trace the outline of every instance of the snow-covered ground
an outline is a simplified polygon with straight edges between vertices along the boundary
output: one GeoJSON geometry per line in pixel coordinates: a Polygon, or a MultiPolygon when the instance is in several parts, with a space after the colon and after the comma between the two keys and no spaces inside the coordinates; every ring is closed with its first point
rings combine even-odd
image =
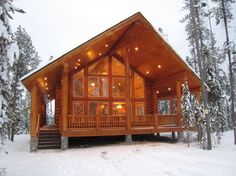
{"type": "Polygon", "coordinates": [[[221,145],[211,151],[206,151],[199,149],[197,145],[192,144],[188,149],[187,144],[179,143],[147,142],[136,142],[129,144],[117,144],[100,146],[96,146],[85,148],[69,149],[65,151],[55,150],[43,150],[32,153],[29,152],[29,136],[23,135],[17,136],[14,143],[8,142],[7,144],[8,154],[0,154],[0,168],[6,168],[6,176],[82,176],[93,175],[100,176],[139,175],[143,175],[147,176],[152,175],[162,175],[173,176],[177,175],[184,176],[236,176],[236,146],[233,145],[233,131],[224,133],[221,145]]]}

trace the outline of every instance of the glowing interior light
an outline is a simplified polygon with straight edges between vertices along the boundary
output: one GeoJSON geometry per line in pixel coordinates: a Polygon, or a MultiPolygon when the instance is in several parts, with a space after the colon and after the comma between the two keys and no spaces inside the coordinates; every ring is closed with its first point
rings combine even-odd
{"type": "Polygon", "coordinates": [[[122,107],[120,104],[116,106],[117,109],[121,109],[122,107]]]}
{"type": "Polygon", "coordinates": [[[91,87],[92,85],[94,88],[95,84],[96,83],[91,83],[91,87]]]}
{"type": "Polygon", "coordinates": [[[172,88],[168,88],[168,91],[172,90],[170,89],[172,88]]]}
{"type": "Polygon", "coordinates": [[[161,65],[156,66],[159,68],[161,68],[161,65]]]}

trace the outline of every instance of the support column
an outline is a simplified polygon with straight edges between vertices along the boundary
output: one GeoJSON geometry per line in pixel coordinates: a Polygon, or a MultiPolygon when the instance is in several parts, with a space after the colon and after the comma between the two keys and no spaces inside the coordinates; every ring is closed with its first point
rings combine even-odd
{"type": "Polygon", "coordinates": [[[64,150],[68,149],[68,137],[61,136],[61,150],[64,150]]]}
{"type": "MultiPolygon", "coordinates": [[[[62,122],[61,126],[62,124],[62,135],[63,133],[63,132],[67,130],[67,123],[68,107],[68,85],[69,81],[68,76],[69,70],[69,66],[66,62],[64,65],[64,68],[62,78],[62,93],[61,91],[62,97],[61,96],[62,100],[62,113],[61,118],[62,122]]],[[[62,140],[61,142],[63,142],[62,140]]]]}
{"type": "Polygon", "coordinates": [[[132,135],[128,134],[130,135],[126,135],[125,138],[125,142],[127,143],[131,143],[132,141],[132,135]]]}
{"type": "MultiPolygon", "coordinates": [[[[182,87],[180,82],[178,80],[176,86],[177,103],[177,107],[178,123],[178,127],[181,128],[182,128],[182,116],[181,101],[182,93],[181,89],[182,87]]],[[[178,131],[178,141],[181,142],[183,141],[183,133],[182,131],[178,131]]]]}
{"type": "Polygon", "coordinates": [[[178,126],[182,128],[182,116],[181,101],[181,93],[182,95],[181,90],[181,85],[179,81],[177,81],[176,88],[177,102],[177,108],[178,122],[178,126]]]}
{"type": "Polygon", "coordinates": [[[125,84],[126,90],[125,88],[126,102],[126,126],[127,130],[130,130],[131,128],[131,102],[130,85],[130,70],[129,53],[130,51],[129,50],[126,41],[124,44],[124,50],[125,54],[124,58],[125,72],[125,84]]]}
{"type": "Polygon", "coordinates": [[[38,108],[39,104],[38,106],[38,90],[36,85],[34,85],[31,90],[31,106],[30,123],[30,151],[32,152],[37,150],[38,144],[37,124],[38,108]]]}

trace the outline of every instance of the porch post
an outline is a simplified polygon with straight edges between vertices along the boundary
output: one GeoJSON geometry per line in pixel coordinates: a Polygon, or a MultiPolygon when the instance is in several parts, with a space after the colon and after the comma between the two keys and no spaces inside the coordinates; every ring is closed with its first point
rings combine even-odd
{"type": "Polygon", "coordinates": [[[31,90],[31,106],[30,123],[30,136],[31,134],[30,143],[30,151],[32,152],[37,150],[38,144],[37,128],[37,124],[38,108],[38,90],[36,85],[34,85],[31,90]]]}
{"type": "MultiPolygon", "coordinates": [[[[177,112],[178,122],[178,126],[180,129],[178,130],[181,130],[182,126],[182,116],[181,101],[181,84],[178,80],[176,86],[177,103],[177,112]]],[[[181,142],[183,141],[183,133],[182,131],[178,131],[178,141],[181,142]]]]}
{"type": "Polygon", "coordinates": [[[124,49],[125,55],[124,59],[125,71],[125,84],[126,90],[125,88],[126,102],[126,126],[127,130],[130,130],[131,128],[131,103],[130,86],[130,69],[129,54],[129,50],[125,41],[124,46],[125,44],[124,49]]]}
{"type": "Polygon", "coordinates": [[[177,109],[178,121],[178,125],[181,129],[182,127],[182,116],[181,101],[181,85],[179,81],[177,81],[176,88],[177,102],[177,109]]]}
{"type": "Polygon", "coordinates": [[[62,149],[66,149],[68,145],[68,141],[67,137],[65,137],[63,136],[63,132],[67,130],[67,121],[68,105],[68,87],[69,79],[68,81],[69,66],[66,62],[64,65],[64,68],[62,78],[62,93],[61,91],[62,95],[62,114],[61,118],[62,122],[62,132],[61,143],[62,141],[61,145],[62,149]]]}
{"type": "Polygon", "coordinates": [[[155,129],[158,129],[158,98],[156,92],[153,93],[154,97],[153,95],[154,99],[153,105],[154,115],[154,125],[155,129]]]}

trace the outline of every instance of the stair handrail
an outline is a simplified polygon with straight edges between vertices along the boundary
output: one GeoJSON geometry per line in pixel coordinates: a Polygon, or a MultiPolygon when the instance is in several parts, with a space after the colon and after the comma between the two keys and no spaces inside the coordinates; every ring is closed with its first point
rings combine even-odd
{"type": "Polygon", "coordinates": [[[37,127],[36,125],[36,131],[37,135],[39,135],[40,121],[40,114],[38,114],[37,119],[37,125],[36,123],[37,127]]]}

